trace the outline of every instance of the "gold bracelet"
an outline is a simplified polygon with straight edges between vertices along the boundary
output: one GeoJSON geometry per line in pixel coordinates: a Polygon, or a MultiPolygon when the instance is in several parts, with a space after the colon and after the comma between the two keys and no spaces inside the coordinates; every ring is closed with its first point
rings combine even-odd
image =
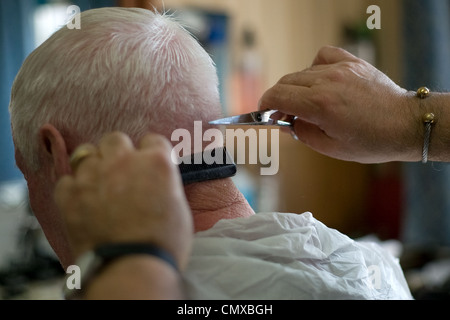
{"type": "MultiPolygon", "coordinates": [[[[432,127],[435,122],[435,115],[432,113],[425,113],[422,118],[423,123],[425,128],[424,137],[424,143],[422,153],[422,163],[425,163],[424,164],[428,162],[428,155],[430,143],[431,133],[432,127]]],[[[422,87],[418,89],[417,93],[417,97],[420,99],[425,99],[430,95],[430,91],[427,87],[422,87]]]]}

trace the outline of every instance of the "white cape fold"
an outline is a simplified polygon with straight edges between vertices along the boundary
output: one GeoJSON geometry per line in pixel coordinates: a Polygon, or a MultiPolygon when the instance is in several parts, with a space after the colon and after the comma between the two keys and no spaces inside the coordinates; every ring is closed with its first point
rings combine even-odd
{"type": "Polygon", "coordinates": [[[397,258],[375,242],[362,242],[356,241],[316,220],[310,212],[301,214],[279,213],[259,213],[249,218],[242,218],[219,221],[213,228],[196,234],[191,259],[183,279],[189,299],[216,300],[272,300],[331,299],[335,300],[350,299],[396,299],[413,299],[397,258]]]}

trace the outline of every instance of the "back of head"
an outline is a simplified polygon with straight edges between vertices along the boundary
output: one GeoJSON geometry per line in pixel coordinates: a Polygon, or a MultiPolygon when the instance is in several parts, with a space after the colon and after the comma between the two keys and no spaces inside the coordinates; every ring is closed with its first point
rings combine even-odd
{"type": "Polygon", "coordinates": [[[169,138],[173,130],[180,128],[192,129],[194,121],[206,121],[219,116],[221,111],[216,70],[211,58],[193,37],[169,16],[148,10],[135,8],[101,8],[81,12],[81,30],[62,28],[54,34],[27,58],[17,76],[12,89],[10,108],[13,136],[15,144],[30,169],[38,170],[39,166],[37,144],[39,128],[46,123],[51,123],[61,132],[63,136],[79,143],[87,141],[97,142],[103,134],[113,131],[123,131],[135,139],[150,131],[162,134],[169,138]]]}

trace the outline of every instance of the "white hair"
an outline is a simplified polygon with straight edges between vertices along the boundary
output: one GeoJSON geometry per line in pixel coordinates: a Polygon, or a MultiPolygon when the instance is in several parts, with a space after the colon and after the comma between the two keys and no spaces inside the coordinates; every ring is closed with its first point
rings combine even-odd
{"type": "Polygon", "coordinates": [[[212,59],[196,40],[178,23],[171,16],[140,8],[101,8],[81,12],[81,30],[62,27],[26,58],[13,84],[9,109],[14,143],[30,169],[35,170],[39,169],[39,158],[37,154],[39,128],[46,123],[52,123],[63,135],[68,134],[80,141],[97,141],[107,132],[119,130],[127,133],[133,138],[138,138],[150,130],[165,134],[181,126],[184,119],[192,124],[194,120],[202,120],[220,113],[217,73],[212,59]]]}

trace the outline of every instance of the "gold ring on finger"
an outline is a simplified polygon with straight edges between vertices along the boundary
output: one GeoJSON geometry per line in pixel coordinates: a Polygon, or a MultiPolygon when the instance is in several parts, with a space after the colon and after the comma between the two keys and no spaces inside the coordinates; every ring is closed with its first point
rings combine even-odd
{"type": "Polygon", "coordinates": [[[98,149],[94,146],[90,144],[84,144],[79,146],[78,146],[72,154],[70,158],[70,165],[72,169],[72,172],[75,172],[79,166],[82,162],[82,161],[91,156],[99,154],[98,153],[98,149]]]}

